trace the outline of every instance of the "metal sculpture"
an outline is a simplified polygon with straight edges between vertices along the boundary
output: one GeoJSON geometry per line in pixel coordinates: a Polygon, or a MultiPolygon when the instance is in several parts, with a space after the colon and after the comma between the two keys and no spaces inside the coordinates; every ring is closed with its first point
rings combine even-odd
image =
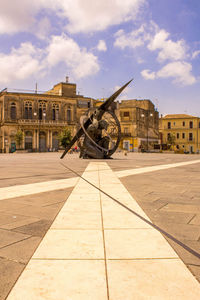
{"type": "Polygon", "coordinates": [[[74,144],[76,141],[80,149],[80,157],[84,158],[105,159],[111,158],[111,155],[115,152],[118,147],[120,141],[121,135],[121,130],[119,121],[114,111],[115,107],[114,101],[132,80],[128,82],[112,95],[103,103],[98,107],[94,109],[88,110],[87,115],[80,117],[80,128],[70,143],[65,149],[61,157],[61,160],[74,144]]]}

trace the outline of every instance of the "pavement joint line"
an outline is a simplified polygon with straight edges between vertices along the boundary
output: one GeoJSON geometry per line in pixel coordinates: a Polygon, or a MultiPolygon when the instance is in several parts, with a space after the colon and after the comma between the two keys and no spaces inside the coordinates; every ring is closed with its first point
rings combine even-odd
{"type": "Polygon", "coordinates": [[[5,259],[5,260],[14,262],[20,264],[24,266],[26,266],[26,263],[24,263],[20,261],[13,259],[10,258],[5,256],[0,256],[1,259],[5,259]]]}
{"type": "Polygon", "coordinates": [[[170,203],[165,203],[165,204],[155,210],[160,210],[169,204],[170,203]]]}
{"type": "MultiPolygon", "coordinates": [[[[0,247],[0,250],[13,245],[18,244],[16,243],[22,242],[34,236],[29,236],[29,237],[19,240],[10,244],[8,244],[2,247],[0,247]]],[[[18,233],[20,232],[16,232],[14,233],[18,233]]],[[[38,237],[38,236],[37,235],[37,237],[38,237]]]]}
{"type": "MultiPolygon", "coordinates": [[[[180,246],[195,256],[199,258],[200,258],[200,253],[189,247],[185,244],[169,233],[161,228],[150,221],[149,221],[147,216],[145,217],[140,214],[142,213],[135,212],[137,211],[129,208],[129,207],[118,200],[117,201],[116,196],[111,196],[113,195],[109,194],[103,190],[99,187],[96,186],[96,185],[89,181],[85,178],[79,175],[80,179],[81,178],[90,185],[98,190],[105,195],[111,199],[116,203],[122,207],[129,211],[143,221],[149,225],[163,235],[173,241],[180,246]]],[[[73,170],[61,163],[61,164],[69,170],[71,170],[74,174],[78,174],[73,170]]],[[[127,191],[126,194],[129,194],[126,188],[124,186],[124,190],[127,191]]]]}
{"type": "MultiPolygon", "coordinates": [[[[45,181],[34,183],[21,185],[17,185],[5,187],[0,188],[0,200],[10,199],[19,197],[24,196],[36,194],[46,192],[65,189],[73,187],[77,184],[77,180],[81,177],[70,177],[72,178],[54,180],[50,181],[45,181]]],[[[192,160],[194,161],[190,161],[170,164],[160,165],[156,165],[152,166],[133,169],[131,169],[120,171],[116,171],[115,174],[116,174],[118,178],[120,178],[133,175],[137,175],[150,172],[156,171],[188,165],[198,163],[200,163],[200,160],[192,160]]],[[[90,170],[86,172],[93,172],[91,171],[90,170]]]]}
{"type": "MultiPolygon", "coordinates": [[[[179,261],[180,259],[181,258],[173,257],[151,257],[149,258],[109,258],[105,259],[108,261],[138,261],[145,260],[143,261],[154,260],[175,260],[179,261]]],[[[101,261],[105,261],[105,260],[104,258],[80,258],[76,257],[78,258],[32,258],[33,261],[73,261],[79,260],[84,261],[91,261],[89,260],[97,261],[95,260],[101,261]]],[[[198,265],[193,265],[196,266],[200,266],[198,265]]],[[[190,265],[192,265],[191,263],[190,265]]]]}
{"type": "MultiPolygon", "coordinates": [[[[55,299],[60,299],[67,295],[73,299],[73,295],[65,293],[70,289],[71,285],[75,287],[75,298],[78,299],[86,299],[86,298],[81,298],[81,293],[80,289],[82,285],[82,280],[77,281],[77,273],[73,276],[67,276],[69,270],[67,266],[73,267],[75,265],[69,262],[78,262],[78,266],[83,268],[83,261],[109,262],[110,263],[114,261],[117,263],[125,261],[129,264],[129,268],[134,266],[130,263],[135,263],[135,267],[137,261],[146,268],[138,270],[141,274],[134,278],[142,288],[143,293],[148,297],[148,289],[146,290],[147,281],[142,283],[140,280],[140,276],[144,276],[149,267],[149,263],[154,269],[156,261],[157,271],[155,274],[154,282],[148,282],[148,288],[153,283],[156,290],[159,289],[158,299],[168,299],[172,297],[177,300],[182,300],[192,298],[187,296],[194,294],[193,300],[200,299],[200,291],[197,285],[197,282],[191,273],[182,262],[172,248],[162,236],[162,234],[158,233],[159,238],[156,241],[154,247],[149,250],[146,238],[149,236],[149,232],[145,232],[147,228],[141,230],[145,233],[142,238],[142,243],[137,250],[139,255],[134,254],[135,248],[131,247],[131,258],[129,253],[126,253],[126,248],[123,247],[123,243],[121,243],[121,251],[125,252],[122,257],[116,255],[115,252],[109,254],[109,243],[111,243],[111,251],[115,250],[115,243],[119,241],[120,235],[120,231],[123,233],[127,229],[119,228],[119,233],[116,235],[114,240],[105,235],[104,248],[106,252],[106,256],[101,254],[100,258],[95,259],[98,254],[91,256],[88,253],[85,259],[76,258],[72,252],[74,246],[72,246],[68,241],[67,255],[63,243],[63,237],[59,240],[61,251],[56,254],[54,250],[55,240],[51,238],[56,237],[50,233],[51,241],[45,238],[53,228],[50,228],[32,258],[6,300],[20,300],[22,295],[26,299],[29,297],[33,299],[44,299],[40,294],[42,284],[44,285],[42,289],[46,291],[45,297],[48,299],[52,299],[52,288],[60,295],[61,291],[59,288],[60,282],[60,271],[66,277],[66,281],[64,285],[62,285],[62,297],[58,297],[55,299]],[[173,268],[172,279],[167,273],[163,276],[162,266],[165,266],[165,272],[173,268]],[[167,293],[167,297],[162,298],[163,292],[159,286],[160,282],[166,286],[165,293],[167,293]],[[186,288],[188,292],[184,297],[180,297],[179,291],[182,291],[181,296],[186,288]],[[167,287],[171,282],[173,279],[173,285],[168,289],[167,287]],[[49,277],[49,271],[53,269],[54,271],[49,277]],[[45,263],[47,261],[55,261],[51,264],[45,263]],[[179,296],[178,298],[176,297],[177,287],[179,296]],[[44,242],[44,248],[40,247],[44,242]],[[63,263],[67,267],[63,269],[63,263]],[[169,278],[166,284],[166,276],[169,278]],[[71,278],[76,278],[73,282],[71,278]],[[156,257],[152,257],[156,253],[156,257]],[[179,280],[184,277],[184,280],[179,280]],[[48,298],[48,293],[51,297],[48,298]],[[51,289],[48,288],[50,284],[51,289]]],[[[114,289],[118,289],[123,297],[122,299],[127,299],[126,295],[133,295],[133,290],[128,289],[127,277],[131,282],[132,278],[128,273],[121,286],[121,281],[116,275],[112,273],[110,268],[113,265],[109,265],[108,273],[109,287],[107,284],[112,299],[114,299],[112,293],[114,289]],[[113,286],[112,280],[117,280],[113,286]],[[124,288],[123,284],[127,284],[124,288]]],[[[88,279],[87,289],[87,299],[93,296],[93,298],[97,288],[97,283],[96,279],[99,275],[99,269],[95,269],[95,277],[89,277],[87,272],[91,272],[96,264],[92,265],[90,263],[90,269],[80,269],[81,274],[85,274],[88,279]]],[[[76,252],[77,257],[84,251],[94,250],[92,245],[85,249],[83,247],[85,240],[80,237],[81,243],[80,252],[76,252]]],[[[119,192],[126,189],[109,166],[106,167],[110,169],[110,173],[119,183],[119,192]]],[[[106,284],[102,284],[98,294],[104,292],[104,297],[96,298],[103,300],[107,299],[106,288],[106,284]]],[[[137,246],[137,239],[140,238],[141,234],[134,226],[131,230],[135,231],[137,238],[134,237],[133,244],[137,246]]],[[[103,192],[105,181],[103,178],[103,171],[102,171],[100,185],[99,191],[103,192]]],[[[101,270],[100,281],[105,283],[105,268],[103,273],[101,270]]],[[[103,241],[101,238],[100,242],[95,242],[96,247],[102,248],[103,241]]],[[[153,242],[153,238],[156,238],[158,232],[153,228],[148,228],[157,233],[153,236],[152,234],[151,242],[153,242]]],[[[106,163],[99,163],[99,171],[95,170],[99,177],[102,164],[107,165],[106,163]]],[[[82,180],[77,182],[76,186],[71,194],[78,188],[78,184],[82,182],[82,180]]],[[[105,218],[104,209],[101,205],[102,217],[105,218]]],[[[53,223],[56,221],[63,209],[61,209],[53,223]]],[[[101,230],[107,232],[102,223],[101,230]]],[[[137,288],[134,292],[135,298],[137,298],[137,288]]],[[[65,227],[65,221],[62,221],[61,225],[65,227]]],[[[113,187],[110,192],[115,192],[115,187],[113,187]]],[[[88,164],[91,168],[95,163],[88,164]]],[[[132,234],[127,237],[132,239],[132,234]]],[[[127,190],[126,196],[130,195],[127,190]]],[[[71,268],[69,272],[74,272],[71,268]]],[[[100,198],[95,201],[98,201],[102,198],[100,198]]],[[[133,197],[130,198],[135,201],[133,197]]]]}
{"type": "MultiPolygon", "coordinates": [[[[191,224],[189,223],[196,217],[196,213],[195,215],[193,215],[191,219],[187,222],[187,224],[191,224]]],[[[192,223],[191,225],[193,225],[192,223]]]]}
{"type": "MultiPolygon", "coordinates": [[[[109,298],[109,290],[108,273],[107,263],[106,250],[105,240],[104,225],[103,215],[102,200],[102,194],[99,190],[100,204],[101,218],[102,232],[103,240],[104,256],[105,270],[106,284],[107,292],[107,296],[108,300],[109,300],[110,296],[109,298]]],[[[100,171],[98,166],[98,185],[100,188],[100,171]]]]}

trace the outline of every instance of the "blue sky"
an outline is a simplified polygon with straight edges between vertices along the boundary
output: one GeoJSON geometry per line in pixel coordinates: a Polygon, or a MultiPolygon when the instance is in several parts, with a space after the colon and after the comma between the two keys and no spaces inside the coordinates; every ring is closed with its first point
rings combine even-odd
{"type": "Polygon", "coordinates": [[[27,89],[34,90],[36,81],[40,90],[44,91],[51,88],[54,84],[65,80],[65,76],[69,76],[71,82],[76,82],[79,93],[85,96],[97,98],[107,97],[116,89],[132,78],[135,79],[122,95],[120,99],[150,99],[158,109],[160,114],[185,113],[200,116],[200,37],[199,33],[200,23],[200,0],[189,0],[89,0],[1,0],[0,21],[0,89],[6,88],[27,89]]]}

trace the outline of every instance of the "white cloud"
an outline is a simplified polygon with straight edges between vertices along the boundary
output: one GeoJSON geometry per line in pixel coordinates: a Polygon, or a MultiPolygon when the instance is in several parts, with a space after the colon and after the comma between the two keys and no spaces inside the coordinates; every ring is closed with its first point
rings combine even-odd
{"type": "Polygon", "coordinates": [[[192,65],[186,62],[182,61],[176,61],[167,64],[157,72],[152,72],[151,74],[149,70],[143,70],[141,73],[144,78],[147,79],[164,78],[174,78],[173,82],[176,83],[183,85],[191,85],[195,83],[196,82],[196,78],[192,75],[191,70],[192,72],[192,65]]]}
{"type": "Polygon", "coordinates": [[[53,36],[51,41],[47,49],[47,62],[50,67],[55,67],[59,62],[64,62],[69,69],[76,78],[80,78],[97,73],[100,69],[97,57],[90,52],[89,52],[84,48],[80,48],[78,44],[73,40],[64,34],[60,36],[53,36]]]}
{"type": "Polygon", "coordinates": [[[0,19],[0,34],[6,33],[13,34],[13,33],[30,31],[34,33],[33,27],[37,28],[38,19],[36,20],[39,14],[43,12],[43,9],[51,11],[62,19],[66,21],[66,30],[72,33],[82,32],[84,33],[93,32],[106,29],[107,27],[131,20],[135,20],[137,17],[140,10],[146,2],[146,0],[109,0],[111,1],[103,0],[99,1],[87,0],[39,0],[35,1],[31,0],[14,0],[11,5],[10,1],[6,0],[1,0],[0,19]]]}
{"type": "MultiPolygon", "coordinates": [[[[51,24],[48,18],[46,17],[43,18],[39,21],[35,27],[36,27],[35,31],[35,35],[40,39],[45,39],[47,38],[51,28],[51,24]]],[[[34,32],[34,29],[33,30],[34,32]]]]}
{"type": "Polygon", "coordinates": [[[146,26],[144,23],[140,28],[131,32],[127,34],[123,31],[125,30],[120,30],[117,32],[115,34],[116,39],[114,43],[114,46],[123,49],[127,47],[131,48],[135,49],[133,48],[139,47],[144,45],[146,41],[150,39],[150,37],[145,28],[146,26]]]}
{"type": "Polygon", "coordinates": [[[42,0],[33,1],[31,0],[13,0],[11,5],[10,1],[5,0],[1,0],[0,15],[0,34],[2,34],[6,33],[11,34],[16,33],[21,31],[23,32],[31,30],[31,28],[35,22],[35,16],[42,7],[42,0]]]}
{"type": "Polygon", "coordinates": [[[192,69],[192,65],[186,62],[176,61],[178,62],[172,62],[163,67],[160,71],[157,72],[157,77],[166,78],[171,77],[175,78],[174,82],[177,83],[179,83],[183,85],[191,85],[195,83],[196,81],[195,77],[191,74],[192,69]]]}
{"type": "Polygon", "coordinates": [[[105,41],[103,40],[99,40],[97,47],[97,50],[101,51],[105,51],[103,52],[107,51],[107,47],[105,41]]]}
{"type": "Polygon", "coordinates": [[[0,69],[3,76],[0,77],[0,83],[6,84],[11,82],[15,80],[22,80],[34,75],[40,76],[40,77],[45,75],[47,71],[50,72],[59,63],[64,63],[67,69],[75,79],[86,77],[99,71],[100,67],[98,63],[98,58],[90,52],[89,52],[84,48],[80,48],[76,42],[64,34],[60,36],[53,36],[48,45],[45,49],[38,48],[34,47],[30,42],[22,43],[19,48],[13,48],[9,54],[0,53],[0,69]]]}
{"type": "Polygon", "coordinates": [[[105,0],[98,1],[88,0],[68,0],[70,1],[57,0],[62,8],[62,15],[67,18],[69,22],[66,27],[68,31],[72,33],[83,32],[93,32],[103,30],[112,25],[114,25],[131,20],[135,20],[140,10],[146,2],[146,0],[109,0],[111,1],[105,0]]]}
{"type": "Polygon", "coordinates": [[[17,49],[13,48],[10,54],[4,54],[0,53],[0,66],[1,74],[3,74],[4,75],[0,77],[0,82],[4,84],[6,84],[14,80],[19,80],[26,79],[26,78],[39,72],[42,68],[39,62],[38,53],[37,55],[38,52],[33,46],[31,43],[24,43],[17,49]]]}
{"type": "Polygon", "coordinates": [[[149,80],[153,80],[157,77],[156,76],[155,72],[150,72],[150,70],[146,69],[142,71],[141,74],[145,79],[149,80]]]}
{"type": "Polygon", "coordinates": [[[116,39],[113,45],[122,49],[125,49],[126,47],[134,49],[138,47],[144,46],[151,51],[155,51],[158,50],[158,61],[163,62],[166,60],[172,60],[170,61],[179,60],[184,60],[187,56],[187,46],[184,40],[179,40],[175,42],[169,39],[170,34],[163,29],[159,29],[158,25],[153,22],[148,23],[150,24],[144,24],[137,29],[130,32],[131,33],[126,33],[122,30],[119,30],[115,35],[116,39]]]}
{"type": "Polygon", "coordinates": [[[166,60],[181,60],[186,58],[187,47],[185,41],[183,40],[178,40],[177,42],[171,41],[173,40],[168,39],[170,34],[164,30],[160,30],[160,31],[156,33],[154,37],[152,38],[150,43],[148,45],[148,49],[152,51],[154,51],[158,49],[160,50],[158,54],[158,61],[162,62],[166,60]]]}
{"type": "Polygon", "coordinates": [[[192,54],[192,59],[194,59],[200,54],[200,50],[196,50],[198,51],[194,51],[192,54]]]}

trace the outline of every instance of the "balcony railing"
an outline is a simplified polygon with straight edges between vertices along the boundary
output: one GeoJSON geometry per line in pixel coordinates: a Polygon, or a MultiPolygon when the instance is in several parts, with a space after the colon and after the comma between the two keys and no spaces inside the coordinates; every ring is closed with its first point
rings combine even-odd
{"type": "Polygon", "coordinates": [[[195,127],[191,128],[188,126],[171,126],[169,129],[167,125],[166,125],[162,127],[164,128],[162,129],[167,130],[171,130],[175,131],[180,130],[182,131],[187,130],[194,130],[199,129],[199,127],[195,127]]]}
{"type": "Polygon", "coordinates": [[[62,125],[66,125],[75,124],[75,121],[71,121],[55,120],[46,120],[42,119],[44,120],[28,119],[21,119],[17,121],[20,124],[28,125],[26,124],[35,125],[51,125],[55,126],[58,125],[58,126],[62,125]]]}
{"type": "Polygon", "coordinates": [[[131,137],[131,133],[129,131],[128,133],[122,132],[121,135],[123,137],[131,137]]]}

